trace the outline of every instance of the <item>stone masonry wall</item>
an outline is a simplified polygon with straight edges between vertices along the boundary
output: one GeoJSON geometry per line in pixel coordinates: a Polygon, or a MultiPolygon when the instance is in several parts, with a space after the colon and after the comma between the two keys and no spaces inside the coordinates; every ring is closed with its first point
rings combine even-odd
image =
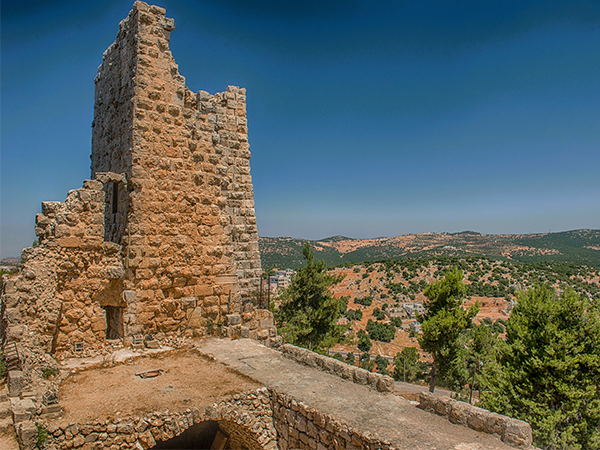
{"type": "MultiPolygon", "coordinates": [[[[153,447],[158,442],[168,440],[182,433],[194,424],[209,420],[218,421],[220,427],[229,437],[228,448],[256,450],[262,449],[351,450],[362,448],[393,449],[392,445],[369,433],[361,433],[330,416],[307,406],[288,395],[264,388],[236,395],[205,408],[191,407],[182,412],[158,411],[135,417],[128,417],[105,421],[99,420],[88,423],[68,423],[55,420],[48,422],[37,420],[49,430],[48,450],[65,450],[75,448],[90,449],[94,448],[147,449],[153,447]]],[[[21,440],[21,450],[32,450],[34,442],[31,436],[27,443],[28,431],[34,427],[23,421],[16,430],[21,440]]]]}
{"type": "Polygon", "coordinates": [[[498,437],[507,444],[515,447],[527,449],[532,447],[532,430],[530,425],[526,422],[499,414],[444,396],[437,396],[433,394],[422,392],[420,395],[420,401],[419,408],[448,418],[450,422],[462,425],[478,431],[494,435],[498,437]]]}
{"type": "Polygon", "coordinates": [[[274,426],[277,431],[279,448],[281,450],[293,449],[312,450],[323,450],[327,449],[338,450],[377,449],[393,449],[394,447],[389,443],[368,432],[364,433],[359,432],[330,416],[297,401],[289,395],[272,391],[271,394],[274,426]]]}
{"type": "Polygon", "coordinates": [[[141,333],[178,332],[181,318],[192,303],[202,310],[202,316],[215,322],[225,322],[225,315],[247,313],[253,310],[250,302],[257,295],[261,270],[249,160],[250,156],[247,134],[245,89],[229,86],[226,92],[211,95],[204,91],[193,93],[187,88],[169,49],[170,35],[174,28],[174,20],[165,17],[165,9],[136,1],[130,15],[121,22],[116,41],[106,51],[96,79],[95,114],[92,147],[92,174],[109,170],[124,173],[127,179],[127,198],[116,197],[116,207],[110,204],[112,197],[107,198],[106,221],[112,239],[123,246],[125,272],[123,289],[131,292],[139,312],[136,325],[141,333]],[[158,320],[154,317],[166,312],[166,316],[158,320]]]}
{"type": "MultiPolygon", "coordinates": [[[[22,254],[22,267],[18,276],[5,278],[1,303],[2,307],[3,341],[18,343],[22,355],[37,353],[42,360],[47,360],[46,353],[71,352],[75,342],[84,342],[88,348],[99,348],[105,340],[106,316],[103,306],[121,302],[120,280],[124,272],[121,257],[121,246],[104,240],[105,183],[101,180],[106,178],[118,180],[120,176],[108,174],[98,174],[98,180],[86,180],[82,188],[70,191],[65,202],[43,202],[41,213],[36,216],[36,233],[39,239],[39,246],[25,249],[22,254]]],[[[25,364],[32,363],[36,358],[24,358],[25,364]]]]}
{"type": "Polygon", "coordinates": [[[279,348],[285,356],[296,361],[311,367],[319,369],[338,376],[344,379],[350,380],[358,384],[366,385],[382,392],[393,392],[394,388],[394,381],[391,377],[368,371],[359,367],[353,366],[330,357],[318,354],[309,350],[289,344],[284,344],[279,348]]]}
{"type": "MultiPolygon", "coordinates": [[[[229,435],[229,448],[244,448],[250,450],[268,449],[272,450],[277,448],[277,437],[273,422],[271,404],[271,394],[265,387],[254,391],[235,395],[231,398],[225,399],[206,408],[191,407],[182,412],[162,411],[151,412],[141,416],[120,418],[115,420],[99,420],[88,423],[66,423],[59,420],[47,422],[43,420],[37,421],[48,429],[49,437],[46,449],[51,450],[64,450],[76,448],[89,449],[147,449],[155,446],[157,442],[166,441],[181,434],[193,425],[207,420],[218,421],[220,428],[229,435]]],[[[32,450],[36,442],[26,432],[33,427],[24,424],[18,427],[17,433],[21,442],[21,450],[32,450]],[[19,433],[20,428],[25,431],[19,433]]]]}

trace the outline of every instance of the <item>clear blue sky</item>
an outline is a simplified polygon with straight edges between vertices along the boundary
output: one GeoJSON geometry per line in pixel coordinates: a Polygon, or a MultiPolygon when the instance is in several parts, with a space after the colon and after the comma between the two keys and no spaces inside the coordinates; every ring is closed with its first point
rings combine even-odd
{"type": "MultiPolygon", "coordinates": [[[[340,234],[352,237],[392,236],[416,232],[473,230],[485,233],[524,233],[600,227],[600,2],[596,0],[351,1],[321,0],[167,0],[158,2],[176,22],[170,48],[191,90],[223,91],[230,84],[247,87],[249,127],[258,229],[261,236],[289,236],[315,239],[340,234]]],[[[1,256],[16,256],[34,240],[34,218],[43,200],[64,200],[68,190],[80,187],[89,174],[94,86],[93,80],[104,50],[115,40],[119,22],[133,6],[131,1],[1,1],[1,256]]]]}

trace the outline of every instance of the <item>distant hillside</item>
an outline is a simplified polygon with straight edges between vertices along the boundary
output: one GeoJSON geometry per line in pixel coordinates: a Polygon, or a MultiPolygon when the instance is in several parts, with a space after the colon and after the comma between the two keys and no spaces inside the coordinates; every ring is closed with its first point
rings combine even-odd
{"type": "MultiPolygon", "coordinates": [[[[486,235],[471,231],[456,233],[421,233],[387,238],[365,239],[353,239],[341,236],[337,236],[310,242],[317,258],[322,259],[330,266],[335,266],[345,263],[354,263],[388,259],[483,256],[488,258],[529,263],[556,261],[596,267],[600,267],[600,230],[587,230],[583,229],[564,232],[521,235],[486,235]]],[[[303,264],[302,247],[306,240],[290,238],[278,238],[260,237],[259,244],[263,268],[297,268],[303,264]]]]}

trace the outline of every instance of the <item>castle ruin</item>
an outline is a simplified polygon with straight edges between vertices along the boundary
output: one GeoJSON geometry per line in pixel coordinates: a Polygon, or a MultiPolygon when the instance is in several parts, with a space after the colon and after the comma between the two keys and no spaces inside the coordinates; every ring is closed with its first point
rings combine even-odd
{"type": "Polygon", "coordinates": [[[24,250],[19,274],[2,277],[3,291],[0,300],[0,341],[8,368],[7,386],[0,385],[0,448],[65,450],[122,449],[189,448],[205,447],[262,450],[444,449],[531,449],[531,428],[528,424],[447,398],[421,395],[421,409],[394,393],[394,379],[286,344],[282,346],[270,312],[257,306],[261,271],[251,175],[244,90],[230,85],[224,93],[190,92],[169,50],[169,39],[175,25],[162,8],[138,1],[120,27],[116,40],[104,54],[96,81],[91,163],[92,178],[67,194],[66,202],[44,202],[35,222],[39,245],[24,250]],[[185,339],[214,334],[235,339],[185,339]],[[19,442],[4,440],[13,431],[19,442]]]}
{"type": "Polygon", "coordinates": [[[109,344],[142,345],[166,339],[200,336],[217,327],[224,335],[255,338],[268,343],[277,339],[270,311],[257,309],[261,269],[250,166],[245,89],[231,86],[223,93],[190,92],[168,47],[175,21],[165,16],[165,9],[137,1],[126,19],[120,22],[116,40],[105,52],[95,80],[94,120],[92,125],[91,180],[86,180],[81,188],[69,192],[65,202],[42,202],[42,212],[35,217],[39,246],[23,250],[23,269],[18,279],[7,281],[6,300],[7,333],[12,340],[25,333],[38,339],[40,347],[55,355],[95,353],[109,344]]]}

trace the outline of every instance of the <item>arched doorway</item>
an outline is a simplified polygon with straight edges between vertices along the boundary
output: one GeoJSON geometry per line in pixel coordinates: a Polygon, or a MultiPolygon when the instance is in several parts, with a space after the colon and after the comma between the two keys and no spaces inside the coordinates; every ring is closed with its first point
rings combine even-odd
{"type": "Polygon", "coordinates": [[[155,446],[148,450],[196,450],[207,449],[222,450],[226,449],[239,450],[260,450],[264,448],[260,445],[254,432],[240,424],[226,420],[214,421],[216,420],[208,420],[193,425],[179,435],[165,441],[158,441],[155,446]]]}

